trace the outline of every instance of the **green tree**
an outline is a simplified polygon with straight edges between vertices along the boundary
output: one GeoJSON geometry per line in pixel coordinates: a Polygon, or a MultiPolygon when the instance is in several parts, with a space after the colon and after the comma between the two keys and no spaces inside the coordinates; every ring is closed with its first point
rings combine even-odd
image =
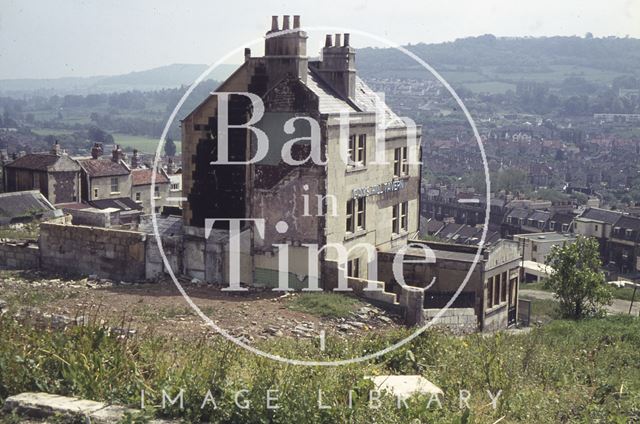
{"type": "Polygon", "coordinates": [[[563,316],[567,318],[580,319],[591,316],[601,315],[604,311],[604,306],[611,304],[612,294],[610,287],[606,286],[604,274],[600,269],[601,263],[597,239],[578,236],[576,243],[553,247],[547,259],[547,264],[553,268],[551,275],[545,280],[545,286],[553,291],[560,304],[560,309],[563,316]]]}
{"type": "Polygon", "coordinates": [[[172,138],[168,137],[166,141],[164,146],[165,156],[170,157],[171,157],[175,156],[177,148],[176,147],[175,143],[172,138]]]}

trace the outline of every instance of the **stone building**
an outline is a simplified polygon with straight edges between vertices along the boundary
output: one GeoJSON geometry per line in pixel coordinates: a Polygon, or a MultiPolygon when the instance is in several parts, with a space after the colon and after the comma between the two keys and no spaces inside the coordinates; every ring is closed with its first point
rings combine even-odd
{"type": "Polygon", "coordinates": [[[4,187],[6,192],[33,190],[38,190],[53,204],[76,202],[80,200],[80,166],[72,159],[61,151],[57,142],[53,147],[51,153],[44,153],[28,154],[6,164],[4,168],[4,187]]]}
{"type": "Polygon", "coordinates": [[[79,159],[78,162],[82,170],[81,175],[81,199],[86,202],[104,199],[130,198],[131,194],[131,170],[124,160],[124,154],[118,145],[113,150],[111,159],[100,159],[101,148],[99,152],[97,145],[92,150],[92,157],[88,159],[79,159]]]}
{"type": "MultiPolygon", "coordinates": [[[[185,269],[188,274],[209,281],[228,281],[228,267],[222,258],[227,245],[228,230],[223,218],[265,219],[264,235],[247,223],[242,232],[241,282],[271,287],[278,284],[279,272],[278,249],[274,245],[287,246],[289,262],[288,278],[291,287],[307,287],[310,275],[321,268],[303,244],[339,244],[349,251],[345,268],[349,276],[367,279],[369,275],[367,250],[355,246],[365,242],[381,252],[403,246],[418,233],[419,219],[420,168],[416,160],[410,163],[409,158],[421,158],[420,149],[407,141],[420,145],[421,129],[405,124],[357,75],[355,67],[356,50],[350,46],[350,34],[327,35],[320,61],[307,58],[307,34],[300,30],[300,18],[285,16],[280,30],[278,17],[273,17],[271,30],[267,32],[264,57],[252,57],[249,50],[245,50],[245,62],[209,97],[182,120],[183,195],[187,198],[183,211],[185,238],[185,269]],[[269,137],[268,153],[256,163],[227,165],[212,164],[217,158],[218,100],[223,92],[249,92],[261,97],[265,107],[264,114],[256,125],[269,137]],[[312,147],[308,140],[315,129],[305,118],[311,118],[319,124],[322,164],[308,160],[312,147]],[[340,149],[340,115],[350,119],[349,132],[342,137],[349,161],[342,160],[340,149]],[[280,151],[288,147],[300,165],[292,166],[284,162],[280,151]],[[210,234],[205,239],[205,220],[218,217],[210,234]],[[307,139],[294,144],[289,142],[294,138],[307,139]],[[376,159],[384,151],[385,161],[376,159]]],[[[255,133],[247,128],[230,128],[228,132],[230,160],[247,161],[257,155],[255,133]]],[[[245,96],[230,95],[228,107],[229,123],[244,124],[252,117],[250,100],[245,96]]],[[[339,260],[336,249],[325,249],[320,252],[320,261],[339,260]]]]}
{"type": "Polygon", "coordinates": [[[170,179],[166,172],[162,169],[157,172],[155,182],[153,195],[155,204],[155,210],[151,210],[151,187],[153,172],[151,169],[133,169],[131,172],[131,198],[137,203],[142,206],[145,214],[149,214],[153,212],[160,213],[163,207],[166,203],[169,196],[170,188],[170,179]]]}

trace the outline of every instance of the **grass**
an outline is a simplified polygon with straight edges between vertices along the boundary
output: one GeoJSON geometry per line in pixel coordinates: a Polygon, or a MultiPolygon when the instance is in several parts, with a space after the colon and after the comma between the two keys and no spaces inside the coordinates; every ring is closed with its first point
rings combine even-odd
{"type": "MultiPolygon", "coordinates": [[[[113,135],[115,143],[122,145],[120,146],[135,148],[144,153],[155,154],[155,153],[160,139],[141,136],[136,136],[118,133],[114,133],[113,135]]],[[[175,141],[177,152],[181,151],[181,141],[175,141]]],[[[164,150],[162,150],[162,151],[164,155],[164,150]]]]}
{"type": "Polygon", "coordinates": [[[29,223],[27,224],[21,224],[14,226],[0,226],[0,238],[10,239],[29,240],[33,240],[38,239],[39,235],[39,228],[40,228],[38,223],[29,223]]]}
{"type": "MultiPolygon", "coordinates": [[[[622,300],[631,301],[633,296],[634,289],[631,287],[619,287],[611,286],[613,298],[622,300]]],[[[546,291],[550,292],[551,290],[545,288],[543,282],[537,282],[535,283],[525,283],[521,285],[521,289],[529,290],[533,290],[546,291]]],[[[640,290],[636,291],[636,296],[634,302],[640,301],[640,290]]]]}
{"type": "Polygon", "coordinates": [[[557,301],[549,299],[534,299],[523,296],[523,299],[531,300],[531,313],[530,322],[534,323],[539,322],[546,323],[552,320],[560,318],[559,305],[557,301]]]}
{"type": "MultiPolygon", "coordinates": [[[[124,339],[95,324],[58,331],[35,328],[17,322],[5,315],[0,321],[0,400],[10,395],[27,391],[43,391],[139,407],[141,390],[145,390],[147,416],[181,417],[187,422],[246,423],[270,422],[283,423],[383,422],[388,423],[427,422],[465,423],[518,422],[526,423],[587,422],[617,423],[636,422],[640,419],[640,318],[619,316],[581,321],[556,321],[525,334],[500,333],[490,336],[452,337],[436,331],[427,331],[410,343],[376,360],[338,367],[307,367],[282,364],[252,354],[219,337],[207,337],[195,341],[160,337],[150,334],[124,339]],[[441,407],[427,405],[430,398],[416,396],[408,401],[408,408],[398,408],[396,399],[384,395],[379,409],[369,408],[368,396],[374,385],[363,377],[382,374],[420,374],[442,388],[441,407]],[[163,388],[173,398],[182,387],[184,391],[184,410],[177,405],[160,408],[163,388]],[[278,410],[266,409],[267,390],[277,390],[278,410]],[[250,402],[250,409],[239,409],[233,400],[238,390],[245,390],[243,398],[250,402]],[[459,390],[470,390],[469,410],[459,408],[459,390]],[[491,407],[485,390],[501,391],[496,410],[491,407]],[[209,389],[216,402],[216,408],[210,403],[201,409],[202,400],[209,389]],[[318,409],[318,389],[323,391],[323,403],[332,409],[318,409]],[[351,389],[353,404],[350,408],[347,400],[351,389]]],[[[379,350],[408,335],[409,331],[404,330],[382,336],[373,333],[348,341],[328,336],[325,351],[320,351],[317,340],[274,339],[257,343],[258,347],[271,353],[293,358],[327,360],[349,357],[379,350]]]]}
{"type": "Polygon", "coordinates": [[[295,296],[287,305],[288,309],[296,311],[303,312],[322,317],[345,317],[356,310],[365,305],[357,299],[340,294],[325,292],[319,292],[317,293],[303,293],[295,296]]]}

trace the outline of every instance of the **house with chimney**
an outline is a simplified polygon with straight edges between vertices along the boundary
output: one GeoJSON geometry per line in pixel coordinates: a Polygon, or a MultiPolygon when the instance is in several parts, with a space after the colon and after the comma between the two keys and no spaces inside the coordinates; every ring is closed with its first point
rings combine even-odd
{"type": "Polygon", "coordinates": [[[80,177],[81,169],[77,162],[64,153],[57,141],[49,153],[38,153],[28,154],[9,162],[4,165],[3,180],[4,192],[11,192],[37,190],[41,192],[52,205],[80,201],[81,184],[80,177]]]}
{"type": "Polygon", "coordinates": [[[133,169],[131,172],[131,198],[143,208],[144,214],[160,213],[167,202],[170,195],[170,190],[171,182],[169,176],[165,170],[161,168],[156,172],[155,182],[152,194],[152,185],[153,169],[133,169]],[[154,200],[154,207],[152,210],[151,200],[152,196],[154,200]]]}
{"type": "MultiPolygon", "coordinates": [[[[287,245],[289,258],[288,280],[291,288],[309,287],[309,274],[318,273],[322,282],[324,265],[336,266],[339,257],[334,248],[320,252],[319,263],[309,263],[307,244],[341,244],[349,253],[345,264],[339,266],[349,277],[366,279],[369,274],[367,251],[357,246],[365,242],[381,253],[404,246],[419,233],[420,164],[409,164],[410,152],[420,159],[421,127],[407,126],[356,73],[356,51],[350,44],[350,34],[327,35],[319,61],[307,57],[307,33],[301,29],[299,16],[283,16],[281,29],[276,15],[265,38],[264,57],[255,57],[245,48],[245,62],[206,99],[182,120],[183,196],[183,217],[185,232],[185,265],[188,274],[206,281],[228,281],[225,260],[221,253],[228,237],[228,223],[223,218],[265,219],[264,234],[248,223],[243,227],[242,242],[245,247],[241,263],[241,281],[250,285],[276,287],[280,278],[278,256],[274,244],[287,245]],[[262,159],[250,164],[216,164],[219,92],[247,92],[260,96],[265,107],[264,114],[256,124],[269,138],[268,152],[262,159]],[[322,155],[327,164],[317,164],[309,159],[311,124],[299,118],[311,118],[319,124],[322,155]],[[349,118],[348,132],[342,139],[347,146],[348,161],[343,160],[340,150],[340,119],[343,114],[349,118]],[[286,164],[281,155],[282,148],[293,138],[308,139],[291,145],[291,156],[301,163],[297,166],[286,164]],[[376,112],[383,116],[386,132],[382,132],[376,124],[376,112]],[[297,118],[293,131],[285,131],[285,124],[297,118]],[[376,163],[377,153],[385,153],[386,163],[376,163]],[[213,228],[205,230],[206,221],[215,218],[213,228]],[[418,147],[408,149],[408,140],[415,140],[418,147]]],[[[230,160],[247,162],[256,155],[255,134],[246,128],[231,128],[228,133],[230,160]]],[[[252,104],[246,96],[229,95],[229,123],[245,123],[252,115],[252,104]]]]}
{"type": "Polygon", "coordinates": [[[124,151],[116,144],[110,158],[102,158],[102,146],[96,143],[92,149],[92,158],[77,159],[81,169],[81,197],[83,201],[88,202],[107,199],[130,198],[131,194],[131,170],[125,161],[124,151]]]}

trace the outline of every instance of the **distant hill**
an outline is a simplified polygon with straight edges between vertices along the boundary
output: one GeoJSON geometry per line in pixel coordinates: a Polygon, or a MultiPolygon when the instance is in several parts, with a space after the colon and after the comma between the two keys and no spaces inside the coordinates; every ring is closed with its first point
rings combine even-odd
{"type": "MultiPolygon", "coordinates": [[[[616,78],[622,76],[640,77],[640,39],[609,37],[603,38],[581,37],[528,37],[518,38],[485,35],[477,37],[463,38],[455,41],[435,44],[418,44],[405,47],[431,65],[455,86],[464,86],[474,91],[505,91],[522,81],[546,82],[552,86],[561,84],[566,78],[579,77],[594,83],[610,84],[616,78]]],[[[397,50],[389,48],[364,48],[357,51],[356,66],[364,77],[385,78],[409,78],[424,79],[430,75],[417,62],[397,50]]]]}
{"type": "MultiPolygon", "coordinates": [[[[640,80],[640,39],[609,37],[604,38],[582,37],[528,37],[518,38],[485,35],[436,44],[422,43],[406,46],[409,50],[428,62],[456,87],[462,86],[476,92],[504,92],[515,87],[521,81],[548,83],[551,87],[560,85],[568,78],[583,78],[591,83],[610,85],[614,79],[623,76],[631,76],[640,80]]],[[[173,64],[148,70],[113,76],[98,76],[85,78],[29,79],[0,80],[0,95],[20,96],[24,95],[81,94],[116,92],[135,90],[145,91],[177,87],[183,84],[190,84],[207,66],[200,64],[173,64]]],[[[430,76],[419,64],[397,50],[389,48],[365,48],[357,50],[356,63],[359,72],[366,78],[406,78],[423,79],[430,76]]],[[[222,82],[238,65],[224,65],[214,71],[208,78],[222,82]]]]}
{"type": "MultiPolygon", "coordinates": [[[[173,64],[147,70],[112,76],[76,77],[53,79],[12,79],[0,80],[0,95],[9,95],[14,96],[38,94],[46,95],[89,94],[130,91],[131,90],[148,91],[167,88],[173,88],[192,83],[208,66],[200,64],[173,64]]],[[[222,81],[234,71],[237,65],[221,65],[210,74],[207,79],[222,81]]]]}

